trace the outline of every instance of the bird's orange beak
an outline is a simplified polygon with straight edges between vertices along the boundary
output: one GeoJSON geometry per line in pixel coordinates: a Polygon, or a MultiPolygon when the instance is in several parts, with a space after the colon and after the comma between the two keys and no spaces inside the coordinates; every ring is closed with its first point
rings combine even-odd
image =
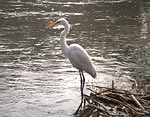
{"type": "Polygon", "coordinates": [[[44,29],[46,30],[50,28],[55,26],[57,23],[58,22],[54,22],[47,24],[44,29]]]}

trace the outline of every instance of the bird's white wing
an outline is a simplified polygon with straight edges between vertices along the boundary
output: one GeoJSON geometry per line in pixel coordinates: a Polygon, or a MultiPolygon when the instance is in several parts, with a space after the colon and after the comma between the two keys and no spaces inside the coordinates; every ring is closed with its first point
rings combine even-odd
{"type": "Polygon", "coordinates": [[[80,45],[76,44],[73,44],[69,46],[68,53],[68,57],[73,66],[78,69],[81,70],[85,71],[93,76],[95,75],[95,70],[93,66],[90,58],[88,54],[80,45]]]}
{"type": "Polygon", "coordinates": [[[68,53],[68,57],[73,66],[78,69],[83,70],[84,66],[84,65],[89,64],[91,64],[91,61],[88,54],[87,53],[80,45],[76,44],[73,44],[69,46],[68,53]]]}

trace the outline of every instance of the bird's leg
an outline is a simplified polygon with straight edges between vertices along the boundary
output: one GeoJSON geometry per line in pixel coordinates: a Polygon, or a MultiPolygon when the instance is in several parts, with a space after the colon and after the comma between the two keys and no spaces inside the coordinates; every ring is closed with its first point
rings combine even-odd
{"type": "Polygon", "coordinates": [[[81,93],[81,102],[78,108],[75,113],[75,115],[77,115],[79,111],[82,107],[83,101],[83,83],[81,70],[79,70],[80,77],[81,81],[80,87],[81,93]]]}
{"type": "Polygon", "coordinates": [[[75,115],[77,115],[79,111],[82,107],[83,103],[83,101],[85,105],[83,94],[84,85],[85,79],[83,73],[83,71],[79,70],[80,78],[81,82],[80,86],[81,94],[81,102],[78,108],[75,113],[75,115]]]}
{"type": "Polygon", "coordinates": [[[82,87],[84,90],[85,78],[83,72],[84,71],[81,71],[82,77],[82,87]]]}
{"type": "Polygon", "coordinates": [[[80,85],[81,95],[81,103],[83,100],[83,83],[82,72],[83,71],[79,70],[80,78],[81,82],[80,80],[81,84],[80,85]]]}
{"type": "MultiPolygon", "coordinates": [[[[84,71],[81,71],[82,77],[82,89],[84,90],[85,78],[83,72],[84,71]]],[[[84,103],[84,107],[85,105],[85,101],[84,96],[82,100],[84,103]]]]}

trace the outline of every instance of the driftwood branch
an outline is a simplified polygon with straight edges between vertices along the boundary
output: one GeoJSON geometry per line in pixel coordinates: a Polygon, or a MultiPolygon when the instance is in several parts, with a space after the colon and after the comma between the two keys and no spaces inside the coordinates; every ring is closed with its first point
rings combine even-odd
{"type": "Polygon", "coordinates": [[[114,85],[113,83],[112,88],[96,86],[92,89],[88,88],[91,92],[91,94],[89,95],[84,95],[85,102],[86,102],[83,107],[81,106],[77,109],[80,110],[76,114],[77,117],[104,117],[123,116],[135,116],[135,117],[148,115],[149,117],[150,115],[150,95],[135,93],[126,90],[116,89],[114,85]]]}

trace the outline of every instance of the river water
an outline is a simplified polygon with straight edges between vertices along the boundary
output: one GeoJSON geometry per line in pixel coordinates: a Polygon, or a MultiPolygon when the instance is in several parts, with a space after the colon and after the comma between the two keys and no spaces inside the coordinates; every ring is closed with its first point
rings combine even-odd
{"type": "MultiPolygon", "coordinates": [[[[91,57],[96,68],[97,74],[97,78],[92,80],[91,76],[85,73],[86,79],[86,85],[95,85],[110,86],[113,79],[116,87],[120,87],[124,89],[132,89],[132,84],[129,80],[133,79],[137,80],[142,87],[149,87],[150,75],[150,38],[149,34],[150,28],[150,2],[143,2],[139,0],[132,1],[120,0],[114,0],[107,2],[104,0],[5,0],[1,0],[0,3],[0,117],[72,117],[80,102],[80,89],[79,91],[80,81],[78,72],[62,54],[59,42],[59,35],[62,29],[53,28],[47,31],[44,30],[45,25],[50,21],[54,21],[62,17],[67,19],[71,25],[71,30],[68,36],[68,44],[77,43],[83,46],[87,50],[91,57]]],[[[88,92],[86,88],[84,92],[88,92]]]]}

